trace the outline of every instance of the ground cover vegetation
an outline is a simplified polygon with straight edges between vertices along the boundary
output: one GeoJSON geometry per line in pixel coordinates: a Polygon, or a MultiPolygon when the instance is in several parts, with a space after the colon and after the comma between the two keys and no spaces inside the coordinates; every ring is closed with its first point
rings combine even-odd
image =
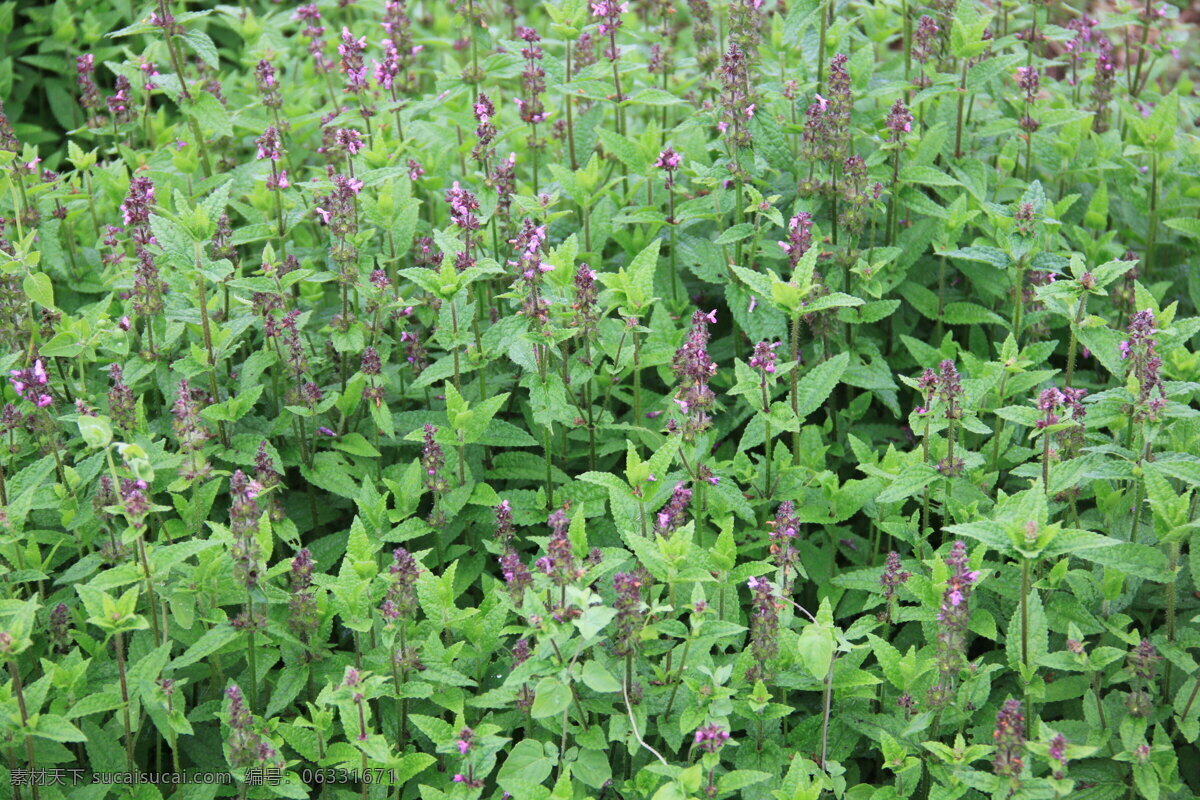
{"type": "Polygon", "coordinates": [[[1200,283],[1195,11],[1179,4],[760,0],[611,0],[186,4],[0,4],[0,365],[6,378],[0,407],[0,774],[16,798],[733,798],[767,799],[1186,798],[1200,793],[1200,530],[1200,283]],[[100,776],[127,771],[229,775],[228,784],[103,786],[100,776]]]}

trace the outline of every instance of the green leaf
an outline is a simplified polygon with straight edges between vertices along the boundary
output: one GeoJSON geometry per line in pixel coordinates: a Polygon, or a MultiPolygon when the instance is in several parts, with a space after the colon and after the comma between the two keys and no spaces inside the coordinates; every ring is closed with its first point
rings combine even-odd
{"type": "Polygon", "coordinates": [[[824,680],[832,667],[831,661],[834,647],[833,632],[825,625],[811,622],[801,633],[797,641],[797,653],[801,661],[812,676],[818,680],[824,680]]]}
{"type": "Polygon", "coordinates": [[[567,708],[571,701],[570,690],[558,678],[548,677],[542,679],[537,685],[535,691],[535,698],[530,710],[531,716],[535,719],[539,719],[561,715],[567,708]]]}
{"type": "Polygon", "coordinates": [[[636,296],[631,296],[630,301],[635,307],[643,308],[654,300],[654,276],[657,265],[661,243],[661,239],[653,239],[630,263],[627,269],[630,280],[630,289],[636,292],[636,296]]]}
{"type": "Polygon", "coordinates": [[[818,365],[799,380],[797,387],[797,417],[802,420],[822,405],[830,395],[840,380],[849,363],[849,355],[844,352],[818,365]]]}
{"type": "Polygon", "coordinates": [[[219,68],[219,56],[216,46],[206,32],[198,28],[191,28],[186,31],[183,37],[205,64],[215,70],[219,68]]]}
{"type": "Polygon", "coordinates": [[[714,240],[714,244],[721,245],[732,244],[750,237],[753,233],[754,227],[751,223],[743,222],[729,227],[714,240]]]}
{"type": "Polygon", "coordinates": [[[58,742],[80,742],[87,741],[87,737],[74,725],[62,716],[44,714],[37,717],[36,723],[32,727],[32,732],[34,736],[58,742]]]}
{"type": "Polygon", "coordinates": [[[1200,238],[1200,219],[1190,217],[1188,218],[1173,218],[1164,221],[1164,224],[1171,229],[1176,230],[1188,236],[1200,238]]]}
{"type": "Polygon", "coordinates": [[[219,624],[207,631],[181,655],[172,661],[170,668],[175,671],[205,659],[239,637],[240,633],[237,629],[228,624],[219,624]]]}
{"type": "Polygon", "coordinates": [[[53,285],[50,278],[45,273],[37,272],[26,276],[23,282],[23,291],[29,299],[48,309],[55,309],[53,285]]]}
{"type": "Polygon", "coordinates": [[[523,785],[530,784],[540,784],[548,778],[553,768],[553,762],[547,757],[543,744],[536,739],[524,739],[511,748],[497,776],[497,782],[501,788],[516,796],[523,785]]]}
{"type": "Polygon", "coordinates": [[[910,165],[901,169],[899,178],[902,182],[937,187],[950,187],[962,185],[959,181],[946,173],[933,167],[918,165],[910,165]]]}
{"type": "Polygon", "coordinates": [[[107,447],[112,440],[112,431],[109,419],[103,416],[80,415],[77,420],[80,432],[86,444],[91,448],[100,449],[107,447]]]}
{"type": "Polygon", "coordinates": [[[585,684],[594,691],[602,693],[611,693],[620,691],[621,685],[611,672],[592,659],[585,663],[582,673],[582,679],[585,684]]]}
{"type": "Polygon", "coordinates": [[[193,102],[187,108],[187,113],[196,119],[202,130],[218,137],[233,136],[232,123],[227,110],[217,99],[205,91],[194,97],[193,102]]]}

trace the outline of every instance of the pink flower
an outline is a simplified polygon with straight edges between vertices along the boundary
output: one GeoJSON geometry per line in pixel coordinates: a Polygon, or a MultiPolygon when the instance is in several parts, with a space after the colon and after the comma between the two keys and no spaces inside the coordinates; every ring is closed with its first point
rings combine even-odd
{"type": "Polygon", "coordinates": [[[330,224],[331,218],[331,213],[322,208],[318,207],[315,210],[322,219],[325,225],[330,224]]]}

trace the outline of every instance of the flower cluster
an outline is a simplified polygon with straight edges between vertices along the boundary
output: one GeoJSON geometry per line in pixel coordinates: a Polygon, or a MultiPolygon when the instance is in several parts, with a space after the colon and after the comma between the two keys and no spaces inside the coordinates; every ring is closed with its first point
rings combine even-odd
{"type": "Polygon", "coordinates": [[[708,326],[717,322],[716,309],[708,312],[698,311],[694,312],[688,337],[674,355],[671,367],[680,385],[674,399],[685,418],[681,426],[673,419],[669,421],[668,429],[682,434],[685,441],[693,441],[696,435],[708,429],[712,422],[708,412],[715,402],[715,396],[709,386],[709,381],[716,373],[717,366],[707,352],[710,335],[708,326]]]}
{"type": "Polygon", "coordinates": [[[880,579],[880,583],[884,591],[886,607],[884,621],[890,621],[893,603],[898,589],[913,575],[902,568],[900,555],[894,551],[890,551],[887,557],[885,567],[880,579]]]}
{"type": "Polygon", "coordinates": [[[233,537],[232,553],[235,579],[249,590],[257,587],[262,573],[261,552],[258,543],[258,531],[259,509],[257,500],[262,488],[257,482],[249,479],[242,470],[238,469],[232,475],[229,482],[231,503],[229,512],[230,532],[233,537]]]}
{"type": "MultiPolygon", "coordinates": [[[[750,82],[750,70],[747,55],[735,42],[731,42],[722,59],[719,73],[722,87],[719,99],[721,114],[717,127],[725,139],[727,149],[733,152],[751,145],[753,140],[748,125],[756,110],[756,104],[750,82]]],[[[739,162],[735,159],[730,168],[736,169],[739,162]]]]}
{"type": "Polygon", "coordinates": [[[333,185],[331,193],[317,198],[315,212],[330,232],[342,242],[332,253],[338,262],[354,261],[356,251],[352,246],[344,243],[345,239],[357,231],[357,197],[363,187],[363,182],[356,178],[339,174],[332,174],[331,179],[333,185]]]}
{"type": "Polygon", "coordinates": [[[574,288],[575,300],[572,306],[575,316],[574,323],[584,338],[589,339],[595,331],[599,318],[597,307],[598,291],[596,285],[596,273],[587,263],[581,263],[577,269],[574,279],[574,288]]]}
{"type": "Polygon", "coordinates": [[[547,554],[537,560],[536,565],[541,572],[550,577],[554,584],[561,587],[581,577],[586,571],[578,566],[569,536],[570,519],[567,513],[569,507],[569,503],[557,509],[549,515],[547,523],[551,529],[551,535],[547,544],[547,554]]]}
{"type": "Polygon", "coordinates": [[[778,631],[779,627],[779,602],[776,598],[774,587],[764,579],[752,576],[747,583],[751,593],[750,635],[749,644],[754,663],[746,674],[746,679],[753,682],[769,676],[771,663],[779,651],[778,631]]]}
{"type": "Polygon", "coordinates": [[[685,483],[679,481],[676,485],[668,502],[656,515],[655,532],[665,537],[670,537],[672,533],[684,524],[686,519],[687,509],[692,497],[692,492],[685,483]]]}
{"type": "Polygon", "coordinates": [[[155,187],[149,178],[138,176],[131,179],[128,194],[120,207],[124,222],[134,242],[138,245],[153,244],[155,240],[150,229],[150,214],[155,202],[155,187]]]}
{"type": "Polygon", "coordinates": [[[366,37],[360,37],[356,39],[347,27],[342,28],[340,43],[337,48],[341,59],[341,70],[345,76],[345,90],[351,94],[358,94],[363,92],[368,88],[367,77],[367,71],[363,56],[367,43],[366,37]]]}
{"type": "Polygon", "coordinates": [[[841,163],[847,158],[850,136],[849,122],[853,103],[850,78],[846,70],[847,57],[843,54],[837,54],[830,60],[827,90],[828,98],[816,93],[807,110],[802,137],[805,155],[812,160],[834,163],[841,163]]]}
{"type": "Polygon", "coordinates": [[[761,370],[764,383],[767,375],[776,373],[776,359],[775,350],[781,346],[782,342],[777,341],[773,342],[761,341],[756,344],[748,364],[751,368],[761,370]]]}
{"type": "Polygon", "coordinates": [[[290,565],[290,592],[287,618],[289,627],[301,641],[307,643],[316,632],[319,625],[318,609],[313,588],[313,576],[315,569],[315,563],[308,548],[301,548],[292,559],[290,565]]]}
{"type": "Polygon", "coordinates": [[[645,619],[645,608],[642,599],[643,576],[637,572],[629,573],[621,572],[614,575],[613,584],[616,596],[614,606],[617,612],[614,623],[615,631],[612,639],[614,653],[618,655],[628,655],[636,651],[641,632],[645,619]]]}
{"type": "Polygon", "coordinates": [[[279,84],[274,66],[266,59],[260,59],[256,66],[255,75],[259,92],[262,98],[263,105],[272,109],[279,109],[282,105],[282,99],[279,89],[279,84]]]}
{"type": "Polygon", "coordinates": [[[950,571],[938,616],[937,652],[938,680],[930,692],[930,704],[938,708],[952,700],[959,673],[966,663],[968,625],[970,614],[970,599],[973,588],[980,578],[980,571],[970,570],[966,544],[958,539],[953,544],[945,562],[950,571]]]}
{"type": "Polygon", "coordinates": [[[540,36],[535,29],[528,27],[520,27],[517,34],[525,44],[521,50],[521,55],[524,60],[524,68],[521,74],[523,91],[523,97],[514,98],[519,110],[520,119],[532,127],[527,143],[532,150],[540,146],[536,133],[536,126],[546,120],[548,116],[540,96],[546,91],[545,72],[541,64],[543,52],[540,46],[540,36]]]}
{"type": "Polygon", "coordinates": [[[1024,92],[1025,113],[1019,124],[1022,129],[1031,134],[1040,127],[1040,123],[1031,117],[1031,109],[1036,100],[1040,87],[1040,74],[1036,67],[1026,66],[1017,68],[1016,77],[1017,86],[1024,92]]]}
{"type": "Polygon", "coordinates": [[[516,249],[517,259],[508,263],[516,272],[518,283],[524,296],[520,313],[526,317],[531,323],[540,328],[548,322],[550,306],[541,288],[542,276],[553,269],[552,265],[543,259],[542,250],[547,238],[546,225],[535,225],[532,220],[526,218],[516,236],[510,242],[516,249]]]}
{"type": "Polygon", "coordinates": [[[1167,404],[1166,393],[1160,374],[1162,362],[1157,353],[1156,322],[1154,311],[1142,309],[1134,314],[1128,325],[1128,338],[1120,342],[1121,358],[1130,362],[1129,374],[1136,382],[1137,396],[1133,405],[1133,416],[1136,421],[1156,421],[1167,404]]]}
{"type": "Polygon", "coordinates": [[[801,211],[789,219],[786,240],[778,242],[779,247],[787,254],[790,268],[794,271],[804,255],[812,245],[813,241],[812,233],[813,221],[811,213],[801,211]]]}
{"type": "Polygon", "coordinates": [[[533,580],[532,574],[522,561],[516,550],[509,546],[499,560],[502,575],[511,597],[515,605],[520,606],[523,601],[525,589],[532,584],[533,580]]]}
{"type": "Polygon", "coordinates": [[[386,625],[390,627],[399,620],[410,618],[417,605],[416,582],[421,571],[416,560],[409,551],[402,547],[398,547],[393,552],[393,561],[389,568],[387,589],[379,610],[386,625]]]}
{"type": "Polygon", "coordinates": [[[715,723],[696,729],[694,736],[693,743],[704,752],[715,753],[729,741],[731,734],[723,727],[715,723]]]}
{"type": "Polygon", "coordinates": [[[49,379],[41,358],[37,358],[30,367],[10,370],[10,383],[18,395],[40,408],[47,407],[53,403],[53,398],[48,389],[49,379]]]}
{"type": "Polygon", "coordinates": [[[227,744],[230,762],[235,768],[250,767],[265,767],[282,769],[283,762],[275,748],[255,729],[252,714],[246,703],[242,690],[237,684],[231,684],[225,693],[229,703],[226,722],[230,730],[229,738],[227,744]]]}
{"type": "Polygon", "coordinates": [[[996,727],[993,735],[995,748],[993,767],[995,775],[1016,779],[1020,777],[1024,768],[1025,732],[1025,719],[1020,701],[1009,697],[1001,706],[996,715],[996,727]]]}
{"type": "Polygon", "coordinates": [[[441,471],[445,464],[445,457],[441,447],[434,439],[438,429],[431,424],[425,424],[424,429],[421,462],[422,471],[425,476],[424,483],[427,490],[439,495],[445,493],[448,487],[445,478],[441,475],[441,471]]]}
{"type": "Polygon", "coordinates": [[[783,588],[785,592],[790,590],[791,580],[790,576],[796,569],[799,562],[799,554],[795,546],[800,530],[800,525],[796,512],[795,505],[791,500],[780,503],[774,519],[767,522],[768,527],[769,551],[783,575],[783,588]]]}
{"type": "Polygon", "coordinates": [[[667,173],[665,181],[665,187],[670,190],[674,185],[674,174],[682,162],[682,158],[672,147],[668,147],[660,152],[652,167],[656,169],[662,169],[667,173]]]}
{"type": "Polygon", "coordinates": [[[172,425],[184,457],[185,464],[180,473],[188,482],[198,482],[207,478],[212,468],[202,452],[204,444],[209,438],[209,433],[201,425],[199,413],[201,406],[199,398],[186,379],[180,379],[175,402],[172,411],[174,417],[172,425]]]}

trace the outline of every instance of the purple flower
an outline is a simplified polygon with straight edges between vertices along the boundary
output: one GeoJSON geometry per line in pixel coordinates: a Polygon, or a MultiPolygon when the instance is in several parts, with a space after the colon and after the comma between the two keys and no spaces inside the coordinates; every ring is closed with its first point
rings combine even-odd
{"type": "Polygon", "coordinates": [[[343,27],[338,52],[341,57],[341,69],[346,77],[346,91],[353,95],[367,90],[367,73],[363,57],[367,42],[366,37],[355,38],[347,27],[343,27]]]}
{"type": "Polygon", "coordinates": [[[425,481],[426,489],[439,495],[446,490],[447,484],[439,473],[445,463],[445,458],[441,447],[434,438],[439,428],[427,423],[424,427],[424,435],[421,459],[422,470],[426,476],[425,481]]]}
{"type": "Polygon", "coordinates": [[[42,388],[48,385],[48,375],[40,358],[34,361],[32,366],[19,370],[10,370],[10,383],[18,395],[40,408],[46,407],[52,404],[53,400],[52,396],[42,388]]]}
{"type": "Polygon", "coordinates": [[[897,552],[893,551],[887,555],[885,568],[881,576],[880,583],[884,589],[885,601],[887,606],[886,619],[890,622],[892,604],[897,589],[911,577],[911,573],[902,569],[901,558],[897,552]]]}
{"type": "Polygon", "coordinates": [[[752,576],[747,583],[752,593],[752,605],[750,615],[750,648],[755,663],[747,672],[747,680],[754,681],[767,677],[770,671],[770,663],[778,653],[779,604],[775,598],[774,587],[766,580],[752,576]]]}
{"type": "MultiPolygon", "coordinates": [[[[338,147],[346,151],[349,155],[353,156],[358,154],[363,149],[364,145],[360,131],[349,128],[338,128],[335,134],[335,141],[338,147]]],[[[361,181],[356,181],[359,186],[361,190],[361,181]]]]}
{"type": "Polygon", "coordinates": [[[939,671],[939,679],[930,692],[931,704],[938,706],[950,701],[956,686],[959,672],[966,662],[966,647],[970,614],[969,601],[974,585],[979,579],[981,573],[968,569],[968,557],[965,543],[960,540],[954,542],[945,562],[951,571],[937,618],[939,623],[937,663],[939,671]]]}
{"type": "Polygon", "coordinates": [[[1135,421],[1155,421],[1168,402],[1160,373],[1162,362],[1157,353],[1156,320],[1152,310],[1143,310],[1135,313],[1131,319],[1128,328],[1129,338],[1121,343],[1122,358],[1131,362],[1128,375],[1135,380],[1138,394],[1133,405],[1133,416],[1135,421]]]}
{"type": "Polygon", "coordinates": [[[1010,698],[1003,703],[996,716],[996,727],[994,733],[995,754],[993,764],[995,774],[999,776],[1007,776],[1015,781],[1021,776],[1024,766],[1025,732],[1025,721],[1021,701],[1010,698]]]}
{"type": "Polygon", "coordinates": [[[388,626],[402,618],[408,618],[416,608],[417,598],[415,586],[420,573],[420,566],[413,556],[404,547],[398,547],[393,552],[393,561],[389,568],[388,581],[389,581],[384,600],[380,607],[381,614],[388,626]]]}
{"type": "Polygon", "coordinates": [[[613,575],[613,586],[616,596],[614,607],[617,612],[615,620],[615,632],[613,636],[613,651],[618,655],[628,655],[636,652],[646,615],[646,609],[642,599],[641,589],[648,582],[648,576],[639,570],[631,573],[620,572],[613,575]]]}
{"type": "Polygon", "coordinates": [[[155,202],[155,187],[149,178],[138,176],[131,179],[128,193],[120,208],[126,226],[131,228],[131,234],[136,244],[143,245],[155,243],[154,238],[150,231],[149,220],[152,207],[155,202]]]}
{"type": "MultiPolygon", "coordinates": [[[[500,559],[500,567],[511,598],[516,606],[520,606],[523,600],[525,589],[533,583],[533,576],[521,560],[517,552],[510,547],[500,559]]],[[[538,568],[547,571],[541,563],[539,558],[538,568]]]]}
{"type": "Polygon", "coordinates": [[[790,590],[790,573],[794,571],[799,560],[799,555],[794,545],[800,531],[800,524],[795,512],[795,504],[791,501],[784,501],[779,505],[774,519],[767,522],[768,529],[769,551],[774,558],[776,563],[783,571],[785,592],[790,590]]]}
{"type": "Polygon", "coordinates": [[[893,139],[898,142],[904,133],[911,132],[911,126],[913,119],[912,114],[901,99],[897,99],[894,103],[886,119],[886,126],[893,134],[893,139]]]}
{"type": "Polygon", "coordinates": [[[264,131],[263,135],[256,140],[257,148],[257,159],[269,159],[273,162],[277,162],[281,159],[283,154],[282,150],[279,130],[273,126],[269,126],[264,131]]]}
{"type": "Polygon", "coordinates": [[[231,684],[225,694],[229,701],[226,721],[230,731],[228,746],[230,764],[235,767],[261,767],[282,768],[283,763],[274,747],[254,729],[253,717],[250,710],[246,705],[242,690],[235,684],[231,684]]]}
{"type": "Polygon", "coordinates": [[[692,492],[683,482],[678,482],[675,487],[669,501],[657,515],[655,529],[657,533],[669,538],[673,532],[685,523],[687,508],[691,500],[692,492]]]}
{"type": "Polygon", "coordinates": [[[655,168],[672,171],[678,168],[682,161],[682,157],[670,147],[661,151],[657,159],[652,166],[655,168]]]}
{"type": "Polygon", "coordinates": [[[695,730],[694,739],[694,745],[698,746],[703,752],[716,753],[730,738],[729,731],[715,723],[695,730]]]}
{"type": "Polygon", "coordinates": [[[707,347],[710,336],[708,326],[716,323],[716,310],[708,312],[697,311],[693,314],[691,331],[681,347],[676,351],[672,363],[672,369],[680,384],[674,399],[686,416],[681,432],[685,441],[693,441],[696,435],[710,427],[711,419],[707,411],[715,402],[715,396],[707,384],[716,372],[717,366],[708,354],[707,347]]]}
{"type": "Polygon", "coordinates": [[[780,247],[788,256],[789,264],[794,271],[797,267],[800,260],[812,245],[812,215],[806,212],[799,212],[798,214],[790,218],[788,225],[787,240],[778,243],[780,247]]]}
{"type": "Polygon", "coordinates": [[[752,355],[749,362],[749,367],[762,370],[765,379],[765,374],[773,374],[776,370],[776,361],[775,350],[781,346],[782,342],[771,342],[763,341],[756,344],[752,355]]]}

